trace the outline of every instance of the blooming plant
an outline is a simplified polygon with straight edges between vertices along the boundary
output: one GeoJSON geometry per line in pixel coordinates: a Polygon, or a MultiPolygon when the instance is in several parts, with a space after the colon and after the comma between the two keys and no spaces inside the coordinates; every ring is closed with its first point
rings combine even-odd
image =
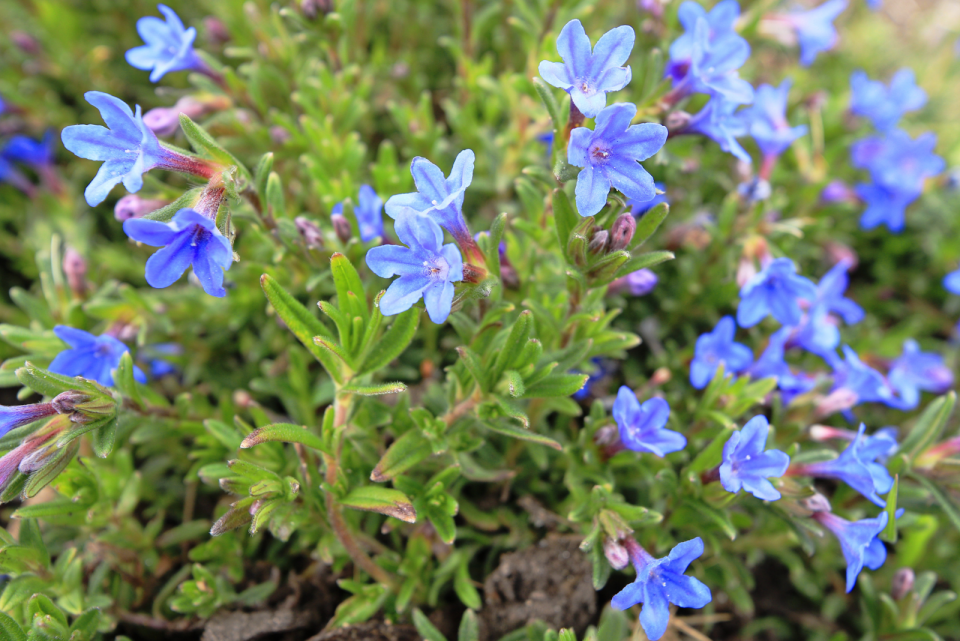
{"type": "Polygon", "coordinates": [[[947,639],[960,637],[960,487],[955,385],[960,251],[955,88],[960,74],[948,36],[958,26],[946,0],[930,0],[919,10],[860,0],[637,2],[259,0],[160,4],[28,1],[0,3],[6,33],[0,90],[0,640],[422,638],[431,641],[626,641],[630,639],[947,639]]]}

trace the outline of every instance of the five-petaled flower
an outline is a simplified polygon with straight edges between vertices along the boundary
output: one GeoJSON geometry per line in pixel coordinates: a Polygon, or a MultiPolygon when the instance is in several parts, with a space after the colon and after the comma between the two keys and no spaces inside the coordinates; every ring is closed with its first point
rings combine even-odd
{"type": "Polygon", "coordinates": [[[139,218],[125,221],[122,228],[131,239],[153,247],[163,247],[147,260],[145,273],[148,284],[155,288],[169,287],[181,277],[190,265],[206,293],[212,296],[223,297],[227,294],[223,285],[224,271],[229,269],[233,261],[233,252],[230,242],[217,228],[214,220],[192,209],[180,209],[169,223],[139,218]]]}
{"type": "Polygon", "coordinates": [[[472,181],[475,161],[475,153],[468,149],[460,152],[455,160],[449,176],[445,178],[439,167],[423,157],[415,157],[411,163],[411,171],[417,191],[393,196],[385,202],[385,213],[393,219],[398,219],[408,208],[429,217],[452,235],[461,248],[476,246],[464,219],[462,209],[465,191],[472,181]]]}
{"type": "Polygon", "coordinates": [[[165,16],[166,22],[154,16],[141,17],[137,22],[137,30],[145,44],[128,50],[125,55],[127,62],[137,69],[152,71],[149,78],[151,82],[158,82],[166,73],[178,71],[191,70],[209,73],[208,67],[195,52],[193,46],[197,33],[195,27],[185,28],[182,22],[175,12],[167,6],[160,4],[157,9],[165,16]]]}
{"type": "Polygon", "coordinates": [[[674,87],[664,100],[671,104],[692,93],[703,93],[721,97],[735,104],[750,104],[754,98],[754,90],[751,84],[738,76],[737,72],[750,56],[750,48],[747,42],[739,36],[733,37],[711,38],[711,27],[705,17],[699,17],[694,25],[689,66],[682,79],[678,79],[675,70],[673,77],[674,87]]]}
{"type": "Polygon", "coordinates": [[[768,163],[780,155],[797,139],[807,133],[807,127],[803,125],[791,127],[786,118],[787,100],[792,81],[787,78],[778,88],[765,84],[759,86],[756,91],[754,103],[736,114],[742,120],[744,131],[753,138],[768,163]]]}
{"type": "Polygon", "coordinates": [[[904,402],[896,396],[887,379],[879,372],[862,361],[853,349],[843,344],[842,349],[845,358],[841,359],[834,354],[827,355],[827,359],[834,371],[834,384],[831,391],[836,391],[842,389],[852,392],[855,396],[855,404],[866,402],[881,402],[891,407],[902,409],[906,409],[904,402]]]}
{"type": "Polygon", "coordinates": [[[769,314],[784,325],[796,325],[800,322],[802,313],[797,299],[815,300],[817,293],[816,286],[808,279],[797,274],[795,264],[789,258],[779,258],[772,261],[746,283],[740,291],[741,300],[737,313],[737,322],[743,327],[750,327],[756,324],[769,314]]]}
{"type": "Polygon", "coordinates": [[[862,423],[856,436],[836,459],[798,465],[792,471],[793,475],[800,474],[817,477],[841,480],[878,506],[885,507],[885,502],[878,496],[891,491],[894,481],[884,465],[875,461],[879,458],[885,457],[890,447],[886,439],[881,440],[875,439],[870,440],[864,435],[865,427],[862,423]]]}
{"type": "Polygon", "coordinates": [[[668,133],[666,127],[654,123],[630,124],[637,111],[636,106],[630,103],[617,103],[602,110],[596,118],[594,131],[580,126],[572,131],[568,151],[568,162],[572,165],[585,168],[578,175],[575,193],[577,207],[580,215],[585,217],[597,214],[605,206],[610,189],[615,187],[629,198],[639,202],[653,200],[657,194],[653,179],[639,163],[657,153],[665,143],[668,133]]]}
{"type": "Polygon", "coordinates": [[[741,488],[752,494],[757,498],[768,501],[778,500],[782,496],[768,479],[782,477],[790,463],[789,455],[779,450],[765,450],[768,434],[768,422],[765,416],[758,415],[746,423],[740,431],[735,431],[724,446],[722,460],[719,470],[721,484],[728,492],[736,494],[741,488]]]}
{"type": "MultiPolygon", "coordinates": [[[[689,70],[694,48],[696,23],[703,18],[709,27],[708,35],[711,42],[721,42],[725,40],[744,40],[734,31],[734,26],[740,15],[740,8],[737,0],[723,0],[717,4],[708,12],[697,2],[689,0],[680,4],[676,16],[686,31],[671,44],[669,51],[670,60],[665,75],[681,81],[689,70]]],[[[744,41],[748,50],[750,46],[744,41]]]]}
{"type": "MultiPolygon", "coordinates": [[[[362,242],[368,242],[384,234],[382,215],[383,202],[370,185],[362,184],[359,189],[357,205],[354,210],[362,242]]],[[[343,203],[336,203],[331,210],[331,216],[343,214],[343,203]]]]}
{"type": "Polygon", "coordinates": [[[611,604],[614,609],[625,610],[637,604],[643,604],[639,617],[640,623],[649,640],[658,641],[666,631],[670,616],[669,603],[686,608],[702,608],[712,600],[711,590],[698,579],[684,575],[691,562],[703,555],[704,547],[701,537],[697,538],[676,545],[667,557],[656,559],[629,538],[624,541],[637,575],[634,581],[613,597],[611,604]]]}
{"type": "Polygon", "coordinates": [[[703,389],[711,380],[720,364],[723,364],[726,372],[740,372],[749,367],[753,359],[753,355],[750,349],[746,346],[733,341],[736,326],[732,317],[725,316],[717,324],[713,331],[699,336],[695,346],[695,354],[690,366],[690,381],[694,388],[703,389]]]}
{"type": "Polygon", "coordinates": [[[856,302],[844,296],[846,290],[849,284],[848,272],[852,266],[852,262],[848,260],[840,260],[822,277],[817,285],[817,298],[816,303],[823,305],[828,312],[836,313],[849,325],[856,324],[864,318],[864,311],[856,302]]]}
{"type": "Polygon", "coordinates": [[[889,518],[887,512],[882,512],[876,517],[852,522],[835,515],[828,511],[818,511],[813,513],[812,517],[836,536],[847,564],[846,575],[846,590],[849,594],[855,585],[858,577],[864,566],[877,571],[886,561],[886,548],[877,537],[885,528],[889,518]]]}
{"type": "MultiPolygon", "coordinates": [[[[126,345],[113,336],[107,334],[95,336],[85,331],[62,325],[56,325],[53,330],[56,336],[69,345],[70,349],[63,350],[53,359],[48,368],[53,373],[74,377],[79,376],[93,380],[105,386],[112,386],[114,382],[113,371],[118,367],[121,357],[130,350],[126,345]]],[[[134,366],[133,371],[134,378],[141,383],[147,383],[147,378],[139,367],[134,366]]]]}
{"type": "Polygon", "coordinates": [[[96,206],[104,200],[114,186],[122,182],[129,192],[138,192],[143,184],[142,174],[156,167],[188,173],[207,178],[213,176],[214,168],[201,159],[189,157],[164,147],[153,132],[144,124],[139,104],[134,113],[123,101],[102,92],[86,92],[85,99],[99,111],[108,128],[97,125],[74,125],[66,127],[61,135],[64,146],[79,157],[97,161],[105,161],[85,191],[86,202],[91,206],[96,206]]]}
{"type": "Polygon", "coordinates": [[[730,153],[743,162],[750,163],[752,159],[736,138],[746,134],[743,121],[734,113],[739,105],[721,96],[713,96],[701,110],[691,117],[689,121],[678,133],[686,134],[691,133],[700,134],[716,142],[724,152],[730,153]]]}
{"type": "Polygon", "coordinates": [[[366,263],[374,273],[384,278],[399,276],[388,288],[379,303],[380,312],[386,317],[408,310],[422,297],[430,319],[437,324],[445,322],[450,313],[454,294],[454,282],[463,281],[463,263],[461,253],[454,244],[443,245],[443,231],[434,220],[411,209],[394,210],[395,230],[400,241],[408,246],[386,245],[371,248],[366,255],[366,263]]]}
{"type": "Polygon", "coordinates": [[[838,34],[832,22],[847,8],[847,0],[828,0],[818,7],[805,11],[798,11],[787,14],[781,18],[787,22],[793,27],[800,46],[800,63],[804,66],[811,65],[819,53],[831,49],[836,43],[838,39],[838,34]]]}
{"type": "Polygon", "coordinates": [[[623,66],[629,57],[634,45],[635,33],[631,27],[624,25],[611,30],[602,36],[591,52],[590,41],[580,21],[572,20],[563,27],[557,39],[557,48],[564,62],[541,61],[539,65],[539,73],[546,82],[567,92],[573,103],[585,117],[594,118],[606,106],[606,93],[622,90],[631,81],[631,68],[623,66]]]}
{"type": "Polygon", "coordinates": [[[904,342],[902,355],[893,362],[887,376],[890,386],[899,394],[905,409],[915,408],[919,403],[921,390],[941,395],[953,387],[954,380],[953,373],[945,364],[943,358],[938,354],[921,352],[918,343],[911,338],[904,342]]]}
{"type": "Polygon", "coordinates": [[[618,427],[621,443],[629,450],[640,452],[648,452],[662,458],[667,454],[682,450],[686,445],[686,439],[682,434],[665,428],[670,412],[670,407],[664,399],[656,397],[646,400],[642,405],[632,390],[623,385],[619,390],[613,408],[613,415],[618,427]]]}
{"type": "Polygon", "coordinates": [[[891,80],[889,87],[884,85],[881,81],[871,80],[863,70],[852,73],[850,81],[852,95],[850,106],[851,112],[870,119],[878,131],[888,131],[894,128],[905,113],[922,108],[927,102],[926,92],[916,85],[914,73],[911,69],[905,68],[898,71],[891,80]]]}

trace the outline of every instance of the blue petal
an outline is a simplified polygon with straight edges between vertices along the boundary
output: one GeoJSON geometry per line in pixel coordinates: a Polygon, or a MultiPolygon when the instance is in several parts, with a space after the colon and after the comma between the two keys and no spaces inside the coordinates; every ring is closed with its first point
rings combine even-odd
{"type": "Polygon", "coordinates": [[[385,316],[391,316],[408,310],[422,297],[423,291],[435,282],[423,275],[411,274],[404,275],[392,282],[381,299],[379,305],[381,314],[385,316]]]}
{"type": "Polygon", "coordinates": [[[377,275],[384,278],[389,278],[396,275],[403,275],[422,274],[424,270],[423,261],[414,251],[406,247],[394,245],[383,245],[371,248],[367,253],[365,259],[369,268],[377,275]]]}
{"type": "Polygon", "coordinates": [[[776,490],[772,483],[764,477],[746,477],[742,479],[743,489],[751,494],[758,499],[768,501],[774,501],[779,500],[782,496],[780,492],[776,490]]]}
{"type": "Polygon", "coordinates": [[[64,325],[56,325],[53,330],[54,334],[61,340],[74,348],[81,348],[92,347],[95,345],[97,337],[85,331],[64,325]]]}
{"type": "Polygon", "coordinates": [[[669,573],[665,573],[662,581],[666,583],[666,598],[672,603],[680,607],[689,608],[702,608],[712,601],[712,594],[709,588],[704,583],[693,577],[669,573]]]}
{"type": "Polygon", "coordinates": [[[538,68],[540,75],[546,83],[561,89],[568,90],[573,86],[574,80],[569,76],[568,68],[565,64],[551,61],[540,61],[538,68]]]}
{"type": "Polygon", "coordinates": [[[123,230],[131,239],[149,246],[158,247],[169,245],[178,234],[178,231],[172,228],[169,224],[158,221],[136,218],[132,218],[124,221],[123,230]]]}
{"type": "Polygon", "coordinates": [[[431,321],[437,324],[441,324],[446,321],[451,311],[451,306],[454,295],[454,287],[452,283],[448,281],[434,281],[432,285],[424,290],[423,295],[425,306],[431,321]]]}
{"type": "Polygon", "coordinates": [[[597,115],[592,138],[612,141],[616,141],[628,128],[637,111],[636,105],[629,103],[616,103],[604,109],[597,115]]]}
{"type": "Polygon", "coordinates": [[[133,112],[127,104],[118,98],[102,92],[92,91],[84,94],[86,101],[93,106],[98,109],[101,117],[112,132],[127,139],[139,141],[141,137],[141,133],[135,121],[133,112]]]}
{"type": "Polygon", "coordinates": [[[691,385],[696,389],[704,389],[713,377],[717,368],[717,364],[711,365],[698,359],[694,359],[691,363],[690,376],[691,385]]]}
{"type": "Polygon", "coordinates": [[[629,26],[623,25],[609,31],[600,38],[594,47],[589,74],[595,78],[599,77],[604,71],[611,67],[621,67],[626,63],[634,47],[635,35],[633,28],[629,26]]]}
{"type": "Polygon", "coordinates": [[[644,123],[631,126],[617,139],[616,150],[618,154],[632,158],[639,161],[645,160],[657,153],[663,147],[668,135],[667,127],[654,123],[644,123]]]}
{"type": "Polygon", "coordinates": [[[133,145],[138,145],[139,138],[135,141],[99,125],[72,125],[65,128],[60,136],[65,148],[81,158],[98,161],[104,161],[128,157],[127,150],[133,145]]]}
{"type": "Polygon", "coordinates": [[[746,328],[754,326],[762,320],[767,315],[769,310],[766,298],[762,289],[758,288],[753,290],[742,299],[738,306],[737,313],[737,323],[742,327],[746,328]]]}
{"type": "Polygon", "coordinates": [[[639,164],[634,160],[617,156],[611,156],[605,169],[605,174],[611,185],[620,191],[629,198],[643,202],[651,200],[656,196],[656,190],[652,176],[639,164]]]}
{"type": "Polygon", "coordinates": [[[648,581],[644,586],[644,600],[639,619],[643,629],[650,641],[656,641],[661,638],[666,631],[670,616],[668,602],[661,585],[653,585],[648,581]]]}
{"type": "Polygon", "coordinates": [[[193,244],[193,234],[189,232],[180,232],[170,244],[154,253],[146,262],[145,276],[148,283],[155,288],[167,288],[179,279],[194,260],[197,251],[193,244]]]}
{"type": "Polygon", "coordinates": [[[585,127],[577,127],[571,132],[569,145],[567,151],[568,155],[567,160],[569,164],[579,167],[586,167],[589,163],[589,148],[593,139],[593,132],[585,127]]]}
{"type": "Polygon", "coordinates": [[[575,192],[577,209],[580,216],[585,217],[594,215],[601,211],[606,204],[608,194],[611,186],[608,179],[592,166],[587,166],[578,174],[575,192]]]}
{"type": "Polygon", "coordinates": [[[557,40],[557,50],[567,66],[571,69],[573,77],[577,78],[588,75],[591,59],[591,44],[580,21],[575,19],[567,23],[562,29],[557,40]]]}
{"type": "Polygon", "coordinates": [[[399,239],[417,253],[425,251],[433,255],[440,251],[443,239],[442,229],[430,217],[411,212],[399,215],[396,220],[395,229],[399,239]]]}

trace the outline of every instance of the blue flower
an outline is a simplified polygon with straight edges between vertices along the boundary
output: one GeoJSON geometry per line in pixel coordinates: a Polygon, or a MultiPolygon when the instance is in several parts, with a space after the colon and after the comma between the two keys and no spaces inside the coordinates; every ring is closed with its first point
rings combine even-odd
{"type": "Polygon", "coordinates": [[[911,69],[905,68],[898,71],[893,77],[888,88],[880,81],[870,80],[865,72],[857,71],[853,73],[850,80],[852,93],[850,110],[855,114],[869,118],[879,131],[889,131],[897,125],[904,113],[922,108],[927,103],[927,96],[924,90],[916,86],[914,73],[911,69]]]}
{"type": "Polygon", "coordinates": [[[797,299],[815,300],[817,292],[816,287],[808,278],[797,275],[795,266],[789,258],[779,258],[772,261],[746,283],[740,291],[741,300],[737,313],[737,322],[743,327],[750,327],[756,324],[769,314],[784,325],[793,326],[800,322],[802,313],[797,299]]]}
{"type": "MultiPolygon", "coordinates": [[[[62,325],[56,325],[53,330],[56,336],[72,348],[62,351],[53,359],[48,368],[50,372],[72,377],[79,376],[93,380],[105,386],[114,385],[113,371],[118,367],[121,357],[130,349],[115,337],[108,335],[95,336],[85,331],[62,325]]],[[[147,377],[139,367],[133,366],[134,379],[141,383],[147,383],[147,377]]]]}
{"type": "Polygon", "coordinates": [[[903,405],[896,397],[888,382],[881,373],[862,362],[856,353],[849,346],[845,345],[841,348],[845,358],[841,360],[834,355],[828,360],[835,371],[833,391],[844,389],[851,391],[856,395],[856,403],[871,402],[881,402],[898,409],[903,405]]]}
{"type": "Polygon", "coordinates": [[[731,154],[743,162],[751,163],[751,157],[735,138],[746,135],[743,121],[734,113],[739,105],[720,96],[713,96],[699,112],[692,117],[684,129],[682,133],[695,133],[703,135],[715,141],[723,151],[731,154]]]}
{"type": "Polygon", "coordinates": [[[876,517],[852,522],[825,511],[813,513],[813,518],[832,532],[837,537],[847,564],[846,577],[846,590],[849,594],[855,585],[858,577],[864,566],[877,571],[886,561],[886,548],[877,537],[886,527],[889,516],[886,512],[882,512],[876,517]]]}
{"type": "Polygon", "coordinates": [[[150,246],[163,247],[147,260],[145,274],[148,284],[155,288],[165,288],[176,282],[191,265],[205,292],[214,297],[224,297],[227,291],[222,287],[224,271],[229,269],[233,261],[233,254],[230,242],[217,228],[214,220],[192,209],[180,209],[169,223],[145,219],[129,219],[123,223],[124,232],[133,240],[150,246]]]}
{"type": "Polygon", "coordinates": [[[787,100],[792,81],[787,78],[778,88],[765,84],[759,86],[756,91],[754,103],[737,114],[745,130],[756,142],[762,154],[766,157],[776,157],[783,153],[796,139],[806,134],[808,128],[804,125],[790,127],[786,117],[787,100]]]}
{"type": "Polygon", "coordinates": [[[830,361],[836,359],[835,351],[840,342],[840,335],[836,320],[828,312],[826,305],[821,301],[812,306],[804,316],[799,325],[794,328],[789,343],[799,347],[830,361]]]}
{"type": "Polygon", "coordinates": [[[704,19],[708,26],[708,36],[711,42],[727,40],[743,40],[749,52],[749,45],[734,30],[734,25],[740,15],[740,8],[737,0],[722,0],[708,12],[697,2],[689,0],[679,6],[677,16],[685,32],[672,43],[669,50],[670,61],[667,67],[665,76],[670,76],[676,80],[682,80],[689,69],[694,51],[696,24],[700,19],[704,19]]]}
{"type": "Polygon", "coordinates": [[[827,311],[839,314],[847,325],[859,323],[864,317],[864,311],[856,302],[843,296],[849,284],[849,279],[847,273],[853,264],[846,260],[841,260],[823,276],[817,285],[817,303],[823,305],[827,311]]]}
{"type": "Polygon", "coordinates": [[[860,227],[865,230],[869,230],[881,225],[886,225],[891,233],[896,233],[902,231],[905,225],[905,215],[907,207],[917,198],[919,194],[890,190],[880,185],[867,183],[862,183],[855,186],[855,192],[864,203],[866,207],[860,218],[860,227]]]}
{"type": "Polygon", "coordinates": [[[619,390],[613,408],[613,416],[617,424],[621,441],[626,448],[638,452],[648,452],[662,458],[667,454],[682,450],[688,443],[682,434],[665,428],[670,412],[670,407],[664,399],[656,397],[651,398],[640,404],[634,392],[623,385],[619,390]]]}
{"type": "Polygon", "coordinates": [[[812,64],[818,53],[831,49],[836,43],[838,39],[838,34],[832,22],[847,8],[847,0],[828,0],[812,10],[789,13],[785,18],[794,28],[801,48],[800,61],[803,66],[808,66],[812,64]]]}
{"type": "Polygon", "coordinates": [[[174,364],[164,359],[164,357],[177,356],[182,355],[184,350],[179,344],[173,343],[159,343],[161,344],[145,345],[139,350],[139,355],[148,367],[151,378],[161,378],[167,375],[176,373],[179,368],[174,364]]]}
{"type": "Polygon", "coordinates": [[[880,9],[882,5],[882,0],[866,0],[867,5],[870,9],[875,11],[880,9]]]}
{"type": "Polygon", "coordinates": [[[0,154],[8,161],[24,163],[36,167],[44,167],[52,164],[54,159],[53,138],[52,132],[48,131],[42,140],[38,141],[25,136],[14,136],[7,143],[0,154]]]}
{"type": "Polygon", "coordinates": [[[176,13],[167,6],[160,4],[157,9],[166,17],[166,22],[156,17],[151,16],[140,18],[137,22],[137,30],[145,44],[126,51],[125,58],[130,65],[140,70],[151,70],[150,82],[158,82],[166,73],[186,70],[207,71],[207,67],[197,55],[192,46],[197,34],[193,27],[186,29],[176,13]]]}
{"type": "Polygon", "coordinates": [[[572,131],[568,151],[568,163],[585,168],[579,173],[575,192],[578,211],[584,217],[595,215],[605,206],[609,190],[615,187],[629,198],[638,201],[650,201],[657,195],[652,177],[638,162],[649,158],[661,149],[667,138],[667,128],[655,123],[630,124],[637,111],[636,105],[629,103],[617,103],[602,110],[596,118],[594,131],[580,126],[572,131]]]}
{"type": "Polygon", "coordinates": [[[630,26],[620,26],[603,35],[591,52],[590,41],[580,21],[572,20],[563,27],[557,39],[557,48],[564,63],[541,61],[539,67],[540,76],[548,83],[568,92],[573,103],[582,114],[590,118],[596,117],[606,105],[606,93],[622,90],[631,81],[631,68],[623,66],[629,57],[634,45],[635,32],[630,26]]]}
{"type": "Polygon", "coordinates": [[[86,202],[91,206],[96,206],[104,200],[114,186],[122,182],[129,192],[138,192],[143,185],[142,174],[156,167],[178,170],[180,156],[162,146],[154,133],[143,123],[140,106],[136,106],[135,114],[123,101],[102,92],[86,92],[85,99],[100,111],[101,116],[110,129],[97,125],[75,125],[66,127],[61,135],[64,146],[79,157],[97,161],[105,161],[85,191],[86,202]]]}
{"type": "Polygon", "coordinates": [[[680,543],[665,558],[655,559],[637,545],[637,552],[631,551],[631,559],[638,574],[634,581],[613,597],[611,604],[614,609],[625,610],[637,604],[643,604],[639,620],[647,637],[653,641],[660,639],[666,631],[670,616],[669,603],[686,608],[703,608],[713,599],[710,589],[697,579],[684,574],[692,561],[702,555],[704,550],[702,538],[697,538],[680,543]]]}
{"type": "Polygon", "coordinates": [[[725,316],[717,324],[713,331],[699,336],[695,346],[695,354],[690,366],[690,383],[697,389],[703,389],[711,380],[720,364],[723,363],[727,373],[735,373],[743,371],[752,364],[753,356],[749,348],[733,341],[736,325],[731,317],[725,316]]]}
{"type": "Polygon", "coordinates": [[[453,283],[463,281],[463,262],[460,252],[454,244],[442,245],[443,232],[434,220],[415,211],[409,209],[395,213],[395,230],[401,242],[408,246],[385,245],[372,248],[366,254],[366,263],[374,273],[384,278],[389,278],[395,275],[401,276],[391,284],[379,302],[380,311],[385,316],[394,315],[410,309],[422,296],[430,319],[437,324],[443,323],[450,314],[454,293],[453,283]]]}
{"type": "Polygon", "coordinates": [[[52,403],[38,403],[7,407],[0,404],[0,437],[12,430],[27,425],[43,418],[59,413],[52,403]]]}
{"type": "Polygon", "coordinates": [[[669,204],[669,200],[666,194],[666,186],[660,182],[655,182],[654,185],[657,190],[664,193],[658,193],[652,200],[646,201],[638,201],[631,199],[627,199],[626,204],[630,209],[632,215],[638,218],[653,208],[661,203],[665,203],[669,204]]]}
{"type": "Polygon", "coordinates": [[[778,450],[765,451],[769,425],[766,417],[759,415],[747,422],[740,431],[735,431],[724,446],[723,457],[719,470],[721,485],[729,492],[735,494],[742,488],[761,500],[772,501],[780,499],[781,495],[768,479],[781,477],[787,469],[791,460],[787,454],[778,450]]]}
{"type": "Polygon", "coordinates": [[[918,343],[914,340],[910,339],[904,342],[902,355],[893,362],[887,376],[890,385],[899,395],[907,409],[916,407],[919,403],[921,390],[941,394],[952,388],[954,381],[952,371],[945,365],[942,357],[938,354],[921,352],[918,343]]]}
{"type": "Polygon", "coordinates": [[[679,81],[675,75],[672,93],[676,99],[694,93],[703,93],[721,97],[735,104],[748,104],[754,100],[754,91],[750,83],[740,78],[737,71],[750,56],[750,45],[741,37],[723,37],[712,39],[710,25],[705,17],[697,18],[694,27],[689,68],[679,81]]]}
{"type": "Polygon", "coordinates": [[[885,502],[878,495],[888,493],[892,488],[894,481],[885,467],[875,460],[889,450],[888,444],[883,441],[868,442],[864,437],[865,426],[861,424],[857,435],[836,459],[806,464],[798,467],[798,471],[811,476],[836,479],[844,482],[876,505],[884,508],[885,502]]]}
{"type": "MultiPolygon", "coordinates": [[[[362,184],[359,189],[358,204],[354,211],[358,224],[361,240],[366,243],[384,234],[382,215],[383,202],[370,185],[362,184]]],[[[343,209],[343,203],[336,203],[331,210],[331,215],[342,215],[343,209]]]]}
{"type": "Polygon", "coordinates": [[[789,404],[795,396],[802,394],[812,389],[816,383],[814,379],[808,375],[801,373],[795,375],[784,359],[784,353],[787,342],[794,330],[788,327],[783,327],[771,336],[767,347],[761,355],[745,372],[753,379],[759,379],[772,377],[776,378],[784,404],[789,404]]]}
{"type": "Polygon", "coordinates": [[[546,160],[549,163],[552,157],[555,135],[553,130],[551,130],[537,136],[536,135],[536,140],[544,145],[545,148],[546,160]]]}
{"type": "Polygon", "coordinates": [[[443,173],[435,164],[422,157],[415,157],[411,163],[411,172],[418,192],[395,195],[388,199],[385,205],[385,213],[395,220],[408,208],[428,216],[445,229],[460,243],[472,243],[473,241],[463,216],[462,209],[465,189],[472,183],[475,160],[475,153],[469,149],[459,152],[448,178],[444,178],[443,173]]]}
{"type": "MultiPolygon", "coordinates": [[[[594,373],[588,375],[588,378],[584,386],[572,395],[572,398],[578,401],[586,400],[593,392],[592,387],[609,373],[599,358],[595,358],[591,361],[595,367],[594,373]]],[[[576,374],[581,374],[585,373],[578,370],[574,370],[570,372],[576,374]]]]}
{"type": "Polygon", "coordinates": [[[647,268],[643,268],[630,273],[623,277],[626,288],[633,296],[643,296],[649,294],[656,287],[658,280],[657,274],[647,268]]]}
{"type": "Polygon", "coordinates": [[[957,270],[946,275],[943,280],[943,286],[951,293],[960,295],[960,269],[957,270]]]}

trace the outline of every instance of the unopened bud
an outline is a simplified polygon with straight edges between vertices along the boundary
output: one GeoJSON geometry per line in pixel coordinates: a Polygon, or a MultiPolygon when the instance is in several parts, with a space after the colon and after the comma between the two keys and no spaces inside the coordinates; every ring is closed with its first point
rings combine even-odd
{"type": "Polygon", "coordinates": [[[609,251],[614,252],[627,248],[632,240],[636,230],[636,221],[633,215],[629,213],[623,213],[615,221],[610,231],[609,251]]]}
{"type": "Polygon", "coordinates": [[[152,199],[146,199],[134,194],[129,194],[119,199],[115,206],[114,212],[116,220],[123,222],[129,219],[140,218],[168,204],[166,200],[152,199]]]}
{"type": "Polygon", "coordinates": [[[245,409],[254,404],[252,397],[246,390],[236,390],[233,395],[233,402],[237,405],[238,409],[245,409]]]}
{"type": "Polygon", "coordinates": [[[307,247],[316,248],[320,249],[323,245],[322,234],[318,226],[314,222],[303,216],[297,216],[294,221],[296,228],[300,233],[307,247]]]}
{"type": "Polygon", "coordinates": [[[854,190],[840,180],[834,180],[827,185],[820,193],[820,201],[824,203],[836,203],[841,202],[856,203],[858,198],[854,190]]]}
{"type": "Polygon", "coordinates": [[[221,20],[214,16],[206,16],[203,20],[207,41],[214,45],[223,45],[232,38],[226,26],[221,20]]]}
{"type": "Polygon", "coordinates": [[[329,13],[333,10],[333,0],[300,0],[300,9],[304,16],[310,20],[314,20],[320,15],[325,15],[329,13]]]}
{"type": "Polygon", "coordinates": [[[348,220],[341,214],[332,214],[331,219],[335,233],[342,243],[346,243],[350,240],[352,233],[351,227],[348,220]]]}
{"type": "Polygon", "coordinates": [[[817,414],[820,416],[826,416],[852,408],[858,402],[858,394],[849,388],[840,388],[822,398],[817,406],[817,414]]]}
{"type": "Polygon", "coordinates": [[[192,119],[196,119],[217,106],[211,102],[203,102],[191,96],[187,96],[180,99],[174,106],[169,108],[159,107],[148,111],[143,117],[143,123],[158,136],[166,136],[171,135],[177,131],[180,122],[179,117],[181,113],[192,119]]]}
{"type": "Polygon", "coordinates": [[[668,130],[672,132],[681,132],[686,129],[691,119],[691,115],[689,113],[682,111],[674,111],[667,116],[665,124],[668,130]]]}
{"type": "Polygon", "coordinates": [[[660,386],[670,381],[672,377],[672,374],[669,368],[663,367],[659,367],[650,379],[650,385],[655,386],[660,386]]]}
{"type": "Polygon", "coordinates": [[[609,234],[606,230],[602,230],[595,233],[588,245],[588,251],[592,254],[596,254],[604,252],[608,246],[609,234]]]}
{"type": "Polygon", "coordinates": [[[270,127],[269,134],[272,142],[278,146],[282,146],[292,138],[291,134],[285,127],[278,125],[270,127]]]}
{"type": "Polygon", "coordinates": [[[603,545],[604,554],[613,569],[619,570],[623,569],[629,564],[630,560],[629,554],[625,547],[618,542],[608,538],[604,538],[603,545]]]}
{"type": "Polygon", "coordinates": [[[915,581],[915,573],[910,567],[905,567],[897,570],[894,575],[891,582],[891,595],[894,600],[899,600],[913,589],[915,581]]]}
{"type": "Polygon", "coordinates": [[[25,53],[32,55],[37,55],[41,53],[41,48],[37,40],[32,36],[22,31],[11,31],[9,35],[11,42],[25,53]]]}
{"type": "Polygon", "coordinates": [[[86,282],[87,264],[81,255],[71,247],[67,247],[63,257],[62,266],[63,271],[67,279],[68,285],[73,294],[78,297],[82,297],[86,291],[86,282]]]}
{"type": "Polygon", "coordinates": [[[68,414],[73,412],[78,405],[85,403],[91,399],[90,395],[85,393],[74,390],[68,390],[57,395],[51,402],[51,404],[58,414],[68,414]]]}
{"type": "Polygon", "coordinates": [[[821,494],[817,493],[812,496],[799,501],[799,503],[802,507],[812,512],[829,512],[833,510],[827,498],[821,494]]]}

